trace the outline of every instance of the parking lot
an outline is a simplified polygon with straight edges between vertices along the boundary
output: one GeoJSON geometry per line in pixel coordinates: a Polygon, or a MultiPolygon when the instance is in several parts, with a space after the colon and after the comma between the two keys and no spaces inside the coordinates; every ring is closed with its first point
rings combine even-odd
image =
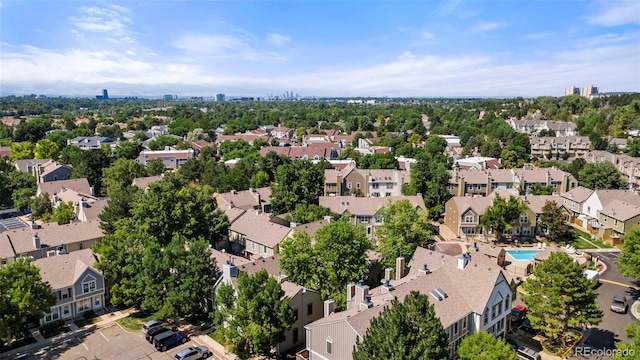
{"type": "Polygon", "coordinates": [[[27,226],[27,224],[17,217],[7,217],[9,218],[4,218],[0,219],[0,232],[8,230],[12,230],[22,228],[27,226]]]}
{"type": "MultiPolygon", "coordinates": [[[[115,324],[108,327],[100,329],[83,331],[58,342],[41,349],[37,349],[32,352],[13,359],[46,359],[75,360],[113,360],[156,359],[170,360],[174,358],[178,352],[190,346],[205,345],[198,343],[192,339],[186,343],[173,348],[165,352],[159,352],[147,341],[141,331],[128,333],[119,326],[115,324]]],[[[216,360],[215,355],[208,358],[216,360]]]]}

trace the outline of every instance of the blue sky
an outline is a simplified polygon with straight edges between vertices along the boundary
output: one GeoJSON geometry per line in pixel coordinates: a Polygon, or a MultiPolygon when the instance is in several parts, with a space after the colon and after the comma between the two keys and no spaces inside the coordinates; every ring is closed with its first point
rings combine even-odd
{"type": "Polygon", "coordinates": [[[166,94],[212,96],[220,91],[229,95],[262,96],[292,91],[307,96],[550,96],[563,96],[565,87],[595,85],[602,91],[640,91],[640,1],[556,1],[550,0],[528,1],[426,1],[169,1],[72,1],[0,0],[0,95],[29,93],[69,95],[98,95],[104,86],[113,95],[159,95],[166,94]]]}

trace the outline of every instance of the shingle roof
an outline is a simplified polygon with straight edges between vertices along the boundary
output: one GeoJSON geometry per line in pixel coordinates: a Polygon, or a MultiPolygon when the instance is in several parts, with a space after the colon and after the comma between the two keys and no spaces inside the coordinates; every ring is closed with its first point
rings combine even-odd
{"type": "Polygon", "coordinates": [[[545,205],[547,201],[555,202],[557,206],[562,205],[562,197],[558,196],[550,195],[529,195],[525,196],[520,196],[520,198],[529,208],[534,214],[540,214],[544,211],[542,209],[545,205]]]}
{"type": "Polygon", "coordinates": [[[325,219],[305,224],[298,225],[293,228],[294,232],[305,231],[309,236],[313,237],[317,230],[326,225],[330,222],[329,221],[325,219]]]}
{"type": "Polygon", "coordinates": [[[251,262],[250,260],[245,258],[228,253],[213,249],[210,248],[211,254],[210,258],[216,262],[216,266],[221,269],[223,265],[229,260],[237,266],[240,266],[251,262]]]}
{"type": "Polygon", "coordinates": [[[73,190],[79,193],[87,194],[91,194],[91,188],[86,178],[80,178],[78,179],[74,179],[54,181],[50,182],[39,183],[38,188],[40,189],[40,193],[46,193],[52,196],[57,193],[58,193],[64,188],[73,190]]]}
{"type": "Polygon", "coordinates": [[[321,196],[319,199],[319,205],[328,208],[333,212],[339,214],[347,213],[354,215],[367,215],[371,216],[375,214],[381,209],[385,207],[390,200],[392,204],[401,200],[409,200],[413,206],[423,209],[426,208],[423,198],[420,196],[401,196],[379,197],[364,197],[342,196],[321,196]]]}
{"type": "MultiPolygon", "coordinates": [[[[0,254],[0,258],[6,258],[36,250],[34,245],[33,236],[37,234],[40,239],[41,247],[54,247],[77,242],[95,239],[104,237],[97,220],[84,222],[76,222],[64,225],[59,225],[56,223],[50,223],[42,225],[39,229],[23,228],[15,230],[11,230],[0,233],[1,240],[9,239],[15,250],[15,254],[0,254]]],[[[7,249],[4,245],[1,249],[7,249]]]]}
{"type": "Polygon", "coordinates": [[[562,197],[565,198],[569,199],[578,203],[581,203],[585,201],[593,192],[593,190],[580,186],[577,187],[567,192],[562,194],[562,197]]]}
{"type": "Polygon", "coordinates": [[[488,207],[492,205],[495,197],[487,196],[489,197],[452,197],[450,201],[454,202],[460,216],[464,215],[465,212],[470,209],[477,215],[482,215],[488,207]]]}
{"type": "Polygon", "coordinates": [[[216,194],[214,196],[219,207],[224,207],[232,204],[234,207],[246,210],[254,209],[255,206],[264,206],[270,204],[271,189],[268,186],[251,190],[235,191],[216,194]],[[258,198],[260,198],[260,202],[258,202],[258,198]]]}
{"type": "Polygon", "coordinates": [[[230,225],[229,230],[244,235],[249,239],[259,244],[266,246],[270,248],[274,248],[286,237],[290,230],[290,228],[270,221],[271,220],[268,214],[262,213],[257,214],[256,211],[247,211],[238,218],[230,225]]]}
{"type": "Polygon", "coordinates": [[[83,206],[83,211],[85,215],[86,219],[85,221],[93,220],[97,220],[104,209],[108,203],[108,199],[102,199],[89,202],[85,202],[83,206]]]}
{"type": "Polygon", "coordinates": [[[565,176],[570,174],[558,169],[549,168],[545,169],[541,168],[536,168],[532,169],[497,169],[475,170],[459,170],[458,175],[464,178],[465,182],[469,184],[487,184],[489,173],[495,183],[511,183],[515,182],[515,176],[517,176],[527,183],[546,183],[547,179],[547,174],[549,174],[552,182],[561,182],[565,176]]]}
{"type": "Polygon", "coordinates": [[[610,202],[614,200],[619,200],[636,206],[640,206],[640,195],[636,194],[629,190],[596,190],[595,192],[603,207],[607,207],[610,202]]]}
{"type": "Polygon", "coordinates": [[[640,206],[633,205],[618,199],[614,199],[607,204],[600,213],[610,217],[624,222],[635,217],[640,216],[640,206]]]}
{"type": "Polygon", "coordinates": [[[43,282],[48,284],[53,289],[58,289],[72,286],[88,268],[98,272],[93,266],[97,260],[90,248],[77,251],[67,254],[48,257],[35,260],[33,264],[39,268],[43,282]]]}
{"type": "Polygon", "coordinates": [[[145,189],[152,183],[163,179],[163,175],[156,175],[158,176],[153,176],[137,178],[134,178],[132,185],[136,186],[144,190],[145,189]]]}
{"type": "Polygon", "coordinates": [[[52,160],[53,159],[25,159],[21,160],[15,160],[14,165],[19,171],[27,173],[29,172],[29,166],[34,167],[38,165],[39,164],[44,164],[52,160]]]}
{"type": "Polygon", "coordinates": [[[505,252],[504,248],[491,244],[479,243],[475,243],[478,248],[480,253],[493,257],[498,257],[503,253],[505,252]]]}

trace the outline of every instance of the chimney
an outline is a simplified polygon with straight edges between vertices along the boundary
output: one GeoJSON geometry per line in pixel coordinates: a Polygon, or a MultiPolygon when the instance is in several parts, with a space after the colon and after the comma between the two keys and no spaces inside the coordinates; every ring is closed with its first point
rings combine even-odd
{"type": "Polygon", "coordinates": [[[94,187],[92,185],[90,188],[90,195],[93,195],[91,196],[95,195],[94,191],[94,187]]]}
{"type": "Polygon", "coordinates": [[[461,255],[458,257],[457,264],[458,262],[457,268],[463,270],[467,264],[467,259],[466,255],[461,255]]]}
{"type": "Polygon", "coordinates": [[[373,307],[373,304],[371,300],[371,296],[367,294],[365,297],[365,299],[360,303],[359,308],[361,310],[365,310],[373,307]]]}
{"type": "Polygon", "coordinates": [[[426,263],[425,262],[419,270],[419,275],[425,275],[431,273],[431,272],[428,268],[426,263]]]}
{"type": "Polygon", "coordinates": [[[334,300],[330,299],[329,299],[325,301],[324,302],[324,307],[323,305],[324,311],[324,317],[326,317],[335,312],[335,304],[334,300]]]}
{"type": "Polygon", "coordinates": [[[352,283],[347,285],[347,293],[346,300],[349,301],[353,299],[355,295],[355,289],[356,285],[352,283]]]}
{"type": "Polygon", "coordinates": [[[40,228],[38,224],[36,224],[34,220],[31,220],[31,229],[35,230],[40,228]]]}
{"type": "Polygon", "coordinates": [[[325,217],[324,215],[324,220],[328,221],[326,222],[329,223],[330,223],[332,219],[332,216],[330,215],[326,215],[325,217]]]}
{"type": "Polygon", "coordinates": [[[40,239],[39,238],[37,233],[35,233],[33,237],[33,241],[35,249],[40,249],[41,247],[40,239]]]}
{"type": "Polygon", "coordinates": [[[405,258],[401,256],[396,259],[396,280],[400,280],[404,275],[405,267],[405,258]]]}
{"type": "Polygon", "coordinates": [[[369,286],[365,284],[363,280],[360,280],[359,284],[356,286],[355,291],[355,299],[356,303],[360,303],[364,301],[369,294],[369,286]]]}
{"type": "Polygon", "coordinates": [[[229,205],[229,209],[233,209],[235,206],[233,202],[234,201],[230,201],[228,207],[229,205]]]}
{"type": "Polygon", "coordinates": [[[382,279],[381,282],[382,284],[381,289],[381,293],[387,293],[393,290],[394,290],[394,286],[390,284],[389,280],[387,279],[382,279]]]}
{"type": "Polygon", "coordinates": [[[390,267],[389,267],[385,269],[384,278],[385,279],[390,280],[394,279],[394,269],[390,267]]]}
{"type": "Polygon", "coordinates": [[[223,266],[223,277],[227,279],[238,276],[238,270],[237,266],[232,263],[232,262],[228,260],[223,266]]]}
{"type": "Polygon", "coordinates": [[[292,219],[291,223],[290,221],[290,226],[288,227],[292,228],[296,228],[294,227],[298,226],[298,222],[294,219],[292,219]]]}
{"type": "Polygon", "coordinates": [[[281,282],[281,284],[287,281],[288,280],[288,276],[284,274],[280,274],[278,278],[280,284],[281,282]]]}

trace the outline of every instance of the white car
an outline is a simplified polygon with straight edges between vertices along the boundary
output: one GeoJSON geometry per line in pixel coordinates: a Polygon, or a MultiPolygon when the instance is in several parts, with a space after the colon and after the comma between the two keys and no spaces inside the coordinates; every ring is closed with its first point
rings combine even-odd
{"type": "Polygon", "coordinates": [[[211,354],[206,346],[199,346],[197,347],[190,347],[183,350],[176,354],[175,357],[176,360],[186,360],[207,359],[211,354]]]}

